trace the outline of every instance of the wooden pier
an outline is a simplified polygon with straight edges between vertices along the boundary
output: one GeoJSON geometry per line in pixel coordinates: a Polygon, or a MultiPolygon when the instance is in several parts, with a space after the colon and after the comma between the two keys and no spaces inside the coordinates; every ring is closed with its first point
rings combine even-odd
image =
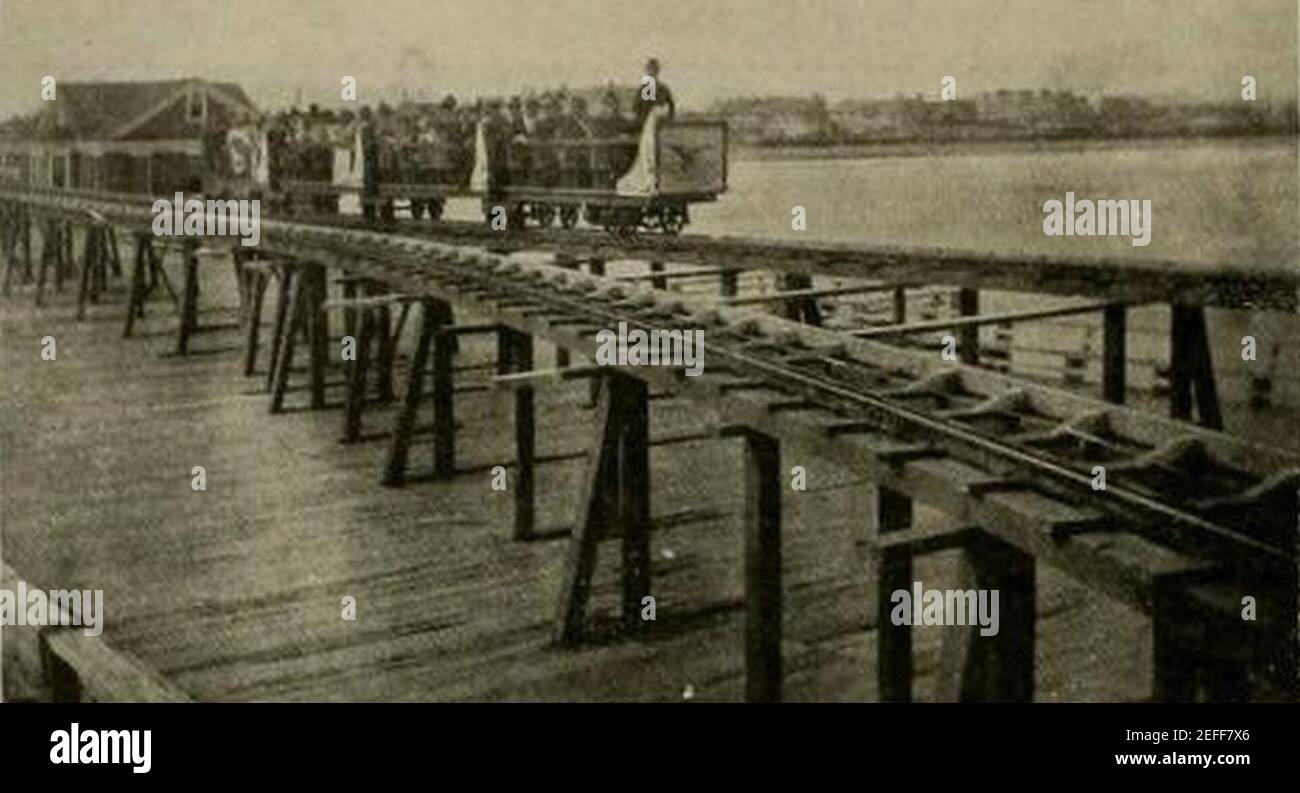
{"type": "MultiPolygon", "coordinates": [[[[29,335],[30,360],[6,344],[7,371],[25,371],[6,453],[7,526],[29,524],[4,551],[26,576],[105,575],[127,592],[109,640],[194,699],[1049,699],[1221,699],[1295,695],[1294,456],[977,369],[978,292],[962,278],[959,317],[951,320],[963,366],[705,301],[616,289],[593,260],[584,279],[553,265],[517,264],[454,244],[273,222],[263,236],[277,283],[241,276],[237,298],[225,263],[208,266],[194,244],[179,245],[182,296],[172,357],[161,358],[91,329],[99,316],[71,325],[43,306],[5,317],[7,339],[29,335]],[[706,324],[717,341],[710,375],[696,383],[669,370],[603,373],[600,389],[538,366],[542,349],[591,357],[591,330],[612,317],[706,324]],[[970,630],[888,626],[888,592],[930,578],[1004,592],[1003,632],[987,642],[970,630]],[[1120,480],[1095,509],[1079,499],[1080,475],[1054,450],[1065,437],[1080,438],[1080,461],[1103,458],[1137,482],[1206,488],[1194,509],[1120,480]],[[379,294],[338,300],[353,328],[369,328],[378,362],[372,369],[330,361],[330,281],[355,287],[360,274],[379,294]],[[260,325],[251,295],[272,295],[271,361],[252,344],[260,325]],[[1233,625],[1235,592],[1261,591],[1262,625],[1233,625]],[[375,314],[414,300],[420,312],[396,334],[375,314]],[[41,361],[38,344],[54,320],[62,337],[59,361],[41,361]],[[790,465],[808,467],[809,490],[788,488],[790,465]],[[514,492],[492,489],[494,466],[507,466],[514,492]],[[237,305],[243,328],[204,316],[237,305]],[[194,465],[205,466],[207,491],[189,489],[194,465]],[[647,594],[656,598],[654,621],[636,617],[647,594]],[[357,620],[342,620],[343,597],[356,597],[357,620]],[[392,377],[406,384],[389,401],[381,392],[392,377]],[[1004,424],[1014,443],[979,434],[1004,424]],[[67,430],[36,441],[26,426],[67,430]],[[857,381],[840,370],[866,366],[857,381]]],[[[1221,427],[1203,334],[1188,333],[1172,410],[1221,427]]],[[[1123,305],[1108,293],[1087,308],[1107,318],[1108,401],[1123,400],[1123,305]]],[[[59,233],[50,232],[56,272],[103,269],[102,235],[75,268],[59,233]]],[[[15,204],[71,223],[82,203],[36,197],[15,204]]],[[[816,325],[810,286],[793,283],[785,313],[816,325]]],[[[140,237],[127,315],[134,316],[152,259],[140,237]]],[[[1199,305],[1175,314],[1182,330],[1195,329],[1199,305]]],[[[138,211],[102,204],[122,228],[138,211]]],[[[722,274],[722,299],[741,302],[722,274]]],[[[660,288],[670,274],[650,268],[660,288]]]]}

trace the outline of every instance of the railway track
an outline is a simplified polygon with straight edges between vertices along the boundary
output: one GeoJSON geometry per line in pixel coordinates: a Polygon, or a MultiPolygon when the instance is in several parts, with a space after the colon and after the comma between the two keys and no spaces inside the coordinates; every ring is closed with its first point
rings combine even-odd
{"type": "MultiPolygon", "coordinates": [[[[1297,492],[1300,488],[1300,458],[1199,428],[942,359],[935,353],[891,346],[720,305],[708,299],[676,295],[466,246],[363,229],[350,222],[325,224],[264,220],[261,249],[269,254],[332,266],[387,285],[413,300],[445,302],[489,316],[502,326],[553,342],[583,356],[594,357],[598,332],[624,322],[644,330],[704,330],[704,375],[687,378],[682,368],[639,366],[620,370],[716,410],[720,423],[804,446],[815,457],[837,461],[882,484],[944,510],[1152,614],[1169,581],[1175,581],[1186,607],[1242,628],[1238,613],[1243,595],[1260,596],[1271,605],[1248,631],[1263,626],[1289,686],[1294,686],[1297,492]]],[[[0,191],[0,199],[21,199],[42,211],[82,217],[91,212],[137,231],[147,228],[151,213],[137,205],[71,197],[28,196],[0,191]]]]}
{"type": "MultiPolygon", "coordinates": [[[[287,222],[361,230],[376,230],[458,244],[482,246],[500,251],[543,251],[599,260],[637,259],[784,273],[882,280],[897,283],[941,283],[952,286],[1070,296],[1080,295],[1132,303],[1160,302],[1294,313],[1300,311],[1300,273],[1279,268],[1260,268],[1237,263],[1213,269],[1177,261],[996,255],[972,251],[856,245],[696,234],[668,235],[651,233],[620,235],[590,228],[495,231],[480,221],[424,220],[398,218],[387,221],[368,221],[359,216],[315,213],[279,218],[287,222]]],[[[21,192],[28,195],[66,196],[148,207],[151,200],[137,195],[24,187],[21,192]]]]}

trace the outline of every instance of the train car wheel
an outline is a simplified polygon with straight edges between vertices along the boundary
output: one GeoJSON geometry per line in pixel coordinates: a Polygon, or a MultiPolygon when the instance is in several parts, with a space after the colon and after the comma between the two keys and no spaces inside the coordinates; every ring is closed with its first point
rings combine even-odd
{"type": "Polygon", "coordinates": [[[387,223],[392,223],[395,219],[395,212],[394,205],[392,200],[387,200],[381,205],[380,212],[380,216],[381,220],[387,223]]]}
{"type": "Polygon", "coordinates": [[[561,226],[566,229],[570,229],[577,225],[579,217],[579,208],[575,205],[566,205],[560,208],[559,217],[561,226]]]}
{"type": "Polygon", "coordinates": [[[410,203],[410,213],[412,219],[417,220],[421,218],[423,214],[423,206],[420,201],[412,200],[410,203]]]}
{"type": "Polygon", "coordinates": [[[551,226],[554,222],[556,218],[556,210],[554,206],[548,203],[539,203],[533,205],[533,215],[540,227],[545,228],[551,226]]]}
{"type": "Polygon", "coordinates": [[[441,199],[430,199],[426,204],[426,209],[431,220],[436,221],[441,220],[444,209],[444,201],[441,199]]]}
{"type": "Polygon", "coordinates": [[[683,207],[678,205],[670,205],[659,208],[658,225],[665,234],[672,236],[679,234],[683,229],[688,221],[683,207]]]}

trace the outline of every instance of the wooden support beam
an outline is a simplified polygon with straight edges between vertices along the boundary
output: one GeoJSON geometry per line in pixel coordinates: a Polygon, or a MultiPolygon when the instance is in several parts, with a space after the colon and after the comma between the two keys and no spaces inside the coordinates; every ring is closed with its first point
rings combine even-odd
{"type": "MultiPolygon", "coordinates": [[[[851,331],[850,335],[860,338],[876,338],[944,330],[961,330],[966,331],[988,325],[1001,324],[1011,324],[1102,311],[1117,304],[1106,301],[1089,301],[1044,309],[1037,309],[981,315],[964,315],[906,324],[883,326],[851,331]]],[[[978,311],[977,297],[973,308],[978,311]]],[[[967,292],[974,290],[961,290],[967,292]]]]}
{"type": "Polygon", "coordinates": [[[612,372],[607,373],[594,416],[595,428],[589,450],[584,484],[558,600],[553,636],[557,643],[570,646],[581,639],[599,539],[608,534],[611,523],[618,527],[622,546],[622,623],[626,631],[638,630],[644,623],[640,617],[642,601],[650,592],[650,490],[648,406],[648,389],[643,381],[612,372]]]}
{"type": "Polygon", "coordinates": [[[906,323],[907,313],[907,303],[906,286],[896,286],[893,293],[892,322],[896,325],[902,325],[906,323]]]}
{"type": "Polygon", "coordinates": [[[98,256],[97,243],[99,232],[97,228],[91,226],[85,233],[83,243],[83,252],[78,294],[77,317],[78,321],[85,320],[86,304],[94,287],[93,281],[97,267],[96,260],[98,256]]]}
{"type": "Polygon", "coordinates": [[[1103,312],[1103,358],[1102,365],[1103,397],[1106,401],[1118,404],[1125,403],[1127,355],[1126,347],[1127,325],[1127,306],[1120,304],[1107,305],[1103,312]]]}
{"type": "Polygon", "coordinates": [[[360,322],[355,332],[354,359],[349,364],[347,401],[345,411],[343,443],[355,443],[360,440],[362,425],[362,417],[367,396],[367,388],[371,341],[374,334],[374,319],[371,311],[363,308],[360,312],[360,322]]]}
{"type": "Polygon", "coordinates": [[[377,307],[375,332],[378,348],[376,356],[376,373],[378,388],[378,400],[383,403],[391,402],[395,398],[394,381],[394,366],[396,355],[396,339],[392,334],[392,318],[391,307],[387,305],[377,307]]]}
{"type": "Polygon", "coordinates": [[[197,255],[198,243],[192,240],[187,240],[183,247],[183,260],[184,270],[183,293],[177,336],[176,354],[183,356],[188,354],[190,338],[197,327],[197,304],[199,291],[198,274],[198,260],[197,255]]]}
{"type": "Polygon", "coordinates": [[[1196,648],[1196,634],[1203,630],[1193,626],[1186,616],[1185,606],[1186,594],[1174,579],[1157,579],[1154,593],[1152,609],[1152,698],[1158,702],[1193,702],[1196,696],[1197,670],[1202,660],[1196,648]]]}
{"type": "MultiPolygon", "coordinates": [[[[389,457],[382,480],[385,485],[401,485],[405,480],[408,457],[419,406],[423,393],[424,380],[441,314],[435,300],[421,300],[422,314],[419,334],[408,377],[405,400],[396,414],[389,457]]],[[[381,319],[377,331],[382,336],[388,335],[381,319]]],[[[375,312],[383,312],[382,306],[375,312]]]]}
{"type": "Polygon", "coordinates": [[[1194,327],[1194,308],[1182,305],[1174,304],[1171,309],[1170,354],[1170,413],[1173,418],[1186,421],[1192,420],[1193,398],[1193,360],[1195,356],[1191,349],[1195,332],[1194,327]]]}
{"type": "Polygon", "coordinates": [[[148,261],[146,248],[149,244],[148,239],[145,235],[136,235],[134,244],[135,253],[129,289],[129,299],[123,331],[123,338],[128,338],[132,335],[135,319],[144,317],[147,291],[145,282],[147,274],[148,261]]]}
{"type": "Polygon", "coordinates": [[[292,262],[284,262],[276,269],[279,273],[276,312],[272,335],[267,375],[267,387],[273,389],[276,376],[282,343],[287,326],[292,324],[292,317],[290,313],[290,294],[297,277],[297,265],[292,262]]]}
{"type": "Polygon", "coordinates": [[[782,483],[779,442],[770,436],[749,432],[744,434],[745,500],[744,512],[745,584],[745,694],[747,702],[780,702],[782,693],[782,613],[783,609],[781,499],[782,483]]]}
{"type": "Polygon", "coordinates": [[[850,287],[806,288],[775,292],[763,295],[728,298],[721,301],[724,305],[735,306],[752,305],[790,300],[809,299],[832,296],[863,294],[894,290],[896,286],[883,284],[874,284],[850,287]]]}
{"type": "MultiPolygon", "coordinates": [[[[894,625],[890,617],[893,609],[892,593],[900,589],[910,591],[912,584],[912,554],[909,546],[882,547],[880,554],[873,554],[869,566],[868,578],[875,591],[875,618],[877,638],[877,682],[879,699],[883,702],[910,702],[912,698],[913,662],[911,628],[906,625],[894,625]]],[[[871,509],[868,514],[869,536],[883,538],[889,534],[908,530],[912,522],[912,501],[901,493],[873,484],[867,486],[871,509]]]]}
{"type": "Polygon", "coordinates": [[[631,282],[654,281],[695,277],[707,277],[738,273],[734,268],[718,267],[700,267],[694,269],[669,271],[659,270],[649,273],[635,274],[616,276],[615,280],[631,282]]]}
{"type": "Polygon", "coordinates": [[[613,379],[618,415],[619,444],[617,469],[618,509],[617,521],[621,537],[622,608],[621,614],[624,630],[634,633],[648,624],[641,617],[644,599],[651,594],[651,536],[651,477],[649,459],[649,391],[646,382],[633,378],[622,376],[613,379]]]}
{"type": "Polygon", "coordinates": [[[439,329],[434,339],[432,371],[432,397],[434,416],[433,451],[433,471],[435,477],[446,478],[455,474],[456,433],[454,395],[454,368],[455,336],[442,333],[442,329],[452,323],[451,306],[444,301],[435,301],[432,316],[433,320],[439,329]]]}
{"type": "MultiPolygon", "coordinates": [[[[613,511],[614,499],[612,494],[610,469],[615,466],[618,448],[618,417],[616,411],[619,404],[613,389],[608,386],[601,388],[592,418],[593,433],[588,448],[588,456],[582,489],[579,495],[578,512],[570,541],[559,594],[552,638],[558,645],[571,646],[579,642],[583,633],[591,579],[596,564],[598,542],[613,511]]],[[[605,379],[612,379],[620,376],[609,372],[605,379]]]]}
{"type": "Polygon", "coordinates": [[[599,378],[608,372],[608,367],[596,365],[587,365],[575,367],[544,369],[535,369],[507,374],[498,374],[492,378],[492,386],[497,389],[510,390],[522,388],[533,388],[551,381],[560,381],[590,378],[599,378]]]}
{"type": "Polygon", "coordinates": [[[1190,421],[1195,406],[1200,425],[1218,430],[1223,426],[1209,345],[1204,307],[1175,304],[1171,306],[1171,414],[1174,418],[1190,421]]]}
{"type": "Polygon", "coordinates": [[[22,215],[20,221],[20,243],[22,251],[23,273],[23,284],[31,283],[33,278],[32,269],[32,228],[35,222],[28,210],[24,207],[21,211],[22,215]]]}
{"type": "Polygon", "coordinates": [[[247,310],[245,316],[245,342],[244,375],[251,376],[256,372],[256,362],[260,339],[263,306],[265,301],[265,294],[270,278],[267,270],[245,270],[244,276],[246,280],[247,310]]]}
{"type": "Polygon", "coordinates": [[[304,306],[307,336],[310,353],[309,360],[310,403],[312,409],[323,409],[326,403],[326,368],[329,355],[330,341],[328,337],[328,314],[321,308],[327,297],[327,275],[325,265],[312,263],[305,266],[310,289],[306,291],[307,299],[304,306]]]}
{"type": "Polygon", "coordinates": [[[651,261],[649,264],[650,274],[658,276],[651,279],[651,285],[653,289],[667,290],[667,279],[660,275],[665,269],[665,264],[661,261],[651,261]]]}
{"type": "MultiPolygon", "coordinates": [[[[515,507],[513,538],[518,541],[530,539],[535,533],[535,477],[536,437],[534,392],[531,385],[522,385],[514,390],[515,480],[513,484],[515,507]]],[[[505,374],[530,371],[533,364],[533,341],[531,337],[513,330],[502,328],[498,333],[498,371],[505,374]]]]}
{"type": "Polygon", "coordinates": [[[984,592],[992,614],[993,592],[997,591],[997,633],[985,636],[967,598],[964,626],[944,626],[944,640],[941,648],[939,701],[986,702],[1031,702],[1033,698],[1036,584],[1034,556],[982,532],[969,541],[961,553],[956,581],[949,587],[930,585],[926,589],[947,588],[976,593],[976,600],[984,592]]]}
{"type": "Polygon", "coordinates": [[[309,277],[304,267],[294,266],[286,275],[288,283],[284,307],[283,321],[277,328],[278,343],[276,347],[277,354],[274,359],[271,369],[271,390],[270,413],[279,413],[282,409],[292,366],[298,330],[305,320],[305,306],[309,298],[306,293],[312,288],[308,282],[309,277]]]}
{"type": "Polygon", "coordinates": [[[38,271],[36,292],[34,302],[37,307],[43,306],[45,288],[47,281],[47,273],[52,266],[57,268],[56,260],[58,255],[56,251],[61,245],[58,240],[59,230],[58,224],[52,220],[46,219],[42,227],[41,238],[41,253],[38,271]]]}

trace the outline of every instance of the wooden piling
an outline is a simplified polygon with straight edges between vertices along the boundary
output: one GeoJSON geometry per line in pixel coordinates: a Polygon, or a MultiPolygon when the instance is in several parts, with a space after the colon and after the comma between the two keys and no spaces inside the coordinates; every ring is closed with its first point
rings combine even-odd
{"type": "Polygon", "coordinates": [[[744,436],[744,461],[745,657],[745,697],[747,702],[780,702],[782,694],[782,612],[783,604],[780,446],[776,438],[748,431],[744,436]]]}

